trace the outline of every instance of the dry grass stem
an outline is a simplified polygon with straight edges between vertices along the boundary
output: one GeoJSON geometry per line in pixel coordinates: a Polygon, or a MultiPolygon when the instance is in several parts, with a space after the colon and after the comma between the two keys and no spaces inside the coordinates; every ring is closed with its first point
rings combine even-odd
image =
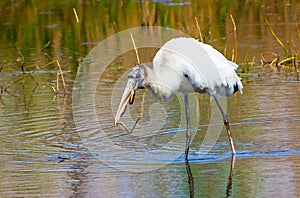
{"type": "Polygon", "coordinates": [[[138,63],[139,65],[141,63],[139,57],[138,51],[136,47],[134,39],[132,33],[130,33],[130,35],[134,48],[136,56],[138,63]]]}
{"type": "Polygon", "coordinates": [[[235,49],[232,49],[232,55],[231,60],[234,62],[236,62],[235,49]]]}
{"type": "MultiPolygon", "coordinates": [[[[285,64],[289,62],[294,62],[295,58],[296,60],[296,56],[291,56],[293,57],[289,57],[279,62],[278,64],[281,65],[285,64]]],[[[294,64],[295,64],[296,63],[294,63],[294,64]]]]}
{"type": "Polygon", "coordinates": [[[198,21],[197,17],[195,17],[196,26],[198,34],[198,36],[201,42],[204,42],[201,31],[198,21]]]}
{"type": "Polygon", "coordinates": [[[45,45],[40,51],[43,52],[45,52],[45,50],[51,43],[51,41],[48,41],[45,45]]]}
{"type": "Polygon", "coordinates": [[[275,53],[261,53],[260,55],[261,59],[261,63],[263,67],[264,65],[272,63],[274,60],[274,59],[278,58],[279,61],[279,55],[275,53]],[[268,59],[265,57],[268,56],[268,59]]]}
{"type": "Polygon", "coordinates": [[[235,50],[233,51],[233,55],[234,59],[233,57],[232,61],[235,62],[237,61],[238,49],[237,34],[237,30],[235,22],[233,17],[230,13],[230,17],[233,25],[234,34],[235,44],[235,50]]]}
{"type": "Polygon", "coordinates": [[[40,67],[45,67],[52,64],[56,62],[56,60],[52,60],[52,61],[40,67]]]}
{"type": "Polygon", "coordinates": [[[279,57],[275,57],[271,62],[269,65],[272,69],[276,70],[277,68],[277,71],[280,71],[280,69],[278,65],[279,57]],[[274,63],[276,67],[273,66],[274,63]]]}
{"type": "Polygon", "coordinates": [[[77,23],[79,23],[79,19],[75,8],[73,8],[73,12],[77,23]]]}
{"type": "Polygon", "coordinates": [[[58,80],[59,80],[58,76],[60,76],[62,81],[62,85],[64,90],[64,93],[66,93],[66,87],[64,78],[62,69],[58,60],[56,60],[57,65],[59,69],[59,72],[57,73],[57,92],[58,90],[58,85],[59,81],[58,80]]]}
{"type": "Polygon", "coordinates": [[[57,71],[56,76],[56,93],[59,93],[59,74],[57,71]]]}

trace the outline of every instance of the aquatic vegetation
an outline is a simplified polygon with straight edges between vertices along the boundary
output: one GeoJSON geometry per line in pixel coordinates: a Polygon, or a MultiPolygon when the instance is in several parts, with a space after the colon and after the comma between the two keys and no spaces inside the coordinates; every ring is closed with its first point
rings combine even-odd
{"type": "MultiPolygon", "coordinates": [[[[296,78],[298,82],[300,80],[299,77],[300,70],[298,66],[299,66],[300,60],[300,56],[297,52],[297,49],[293,50],[295,51],[293,55],[292,50],[285,46],[283,41],[279,38],[273,29],[265,15],[263,15],[264,17],[265,22],[276,41],[277,41],[283,50],[285,55],[283,59],[281,61],[279,55],[275,53],[271,53],[276,57],[269,62],[265,59],[263,55],[261,55],[262,59],[261,58],[262,65],[264,65],[268,63],[271,68],[276,68],[278,72],[279,71],[280,71],[282,67],[283,69],[288,71],[292,68],[294,68],[294,72],[296,73],[296,78]]],[[[296,24],[296,28],[298,32],[298,37],[299,35],[299,27],[297,21],[296,24]]],[[[295,12],[294,14],[294,15],[296,19],[295,12]]]]}
{"type": "Polygon", "coordinates": [[[298,34],[299,40],[300,38],[300,29],[299,24],[297,19],[296,10],[294,10],[293,15],[294,19],[296,23],[296,29],[298,34]]]}
{"type": "MultiPolygon", "coordinates": [[[[265,1],[251,2],[234,1],[204,2],[191,1],[187,3],[163,1],[123,1],[112,3],[108,1],[91,1],[79,3],[71,0],[66,2],[50,0],[49,5],[43,4],[36,4],[36,11],[31,9],[32,3],[17,2],[18,4],[8,0],[1,3],[1,7],[5,8],[0,14],[2,33],[0,49],[1,53],[0,72],[7,69],[16,71],[20,70],[25,78],[31,79],[35,83],[39,81],[32,74],[39,71],[39,68],[46,68],[50,70],[56,70],[54,84],[49,86],[55,93],[66,92],[65,83],[63,77],[66,70],[76,73],[82,59],[94,46],[110,35],[131,27],[153,25],[165,26],[181,30],[203,42],[209,43],[216,47],[232,60],[240,65],[239,71],[241,76],[248,76],[253,72],[253,67],[261,63],[262,67],[268,66],[276,72],[285,72],[299,80],[300,71],[299,66],[300,60],[299,47],[294,37],[290,39],[286,36],[282,39],[282,35],[272,20],[272,15],[265,14],[267,6],[280,8],[287,5],[281,2],[269,2],[265,1]],[[258,24],[267,24],[257,27],[257,31],[250,31],[260,37],[260,32],[269,31],[281,48],[273,51],[271,38],[265,41],[264,48],[249,53],[245,47],[241,47],[246,42],[243,28],[248,29],[241,23],[258,24]],[[11,20],[7,20],[8,10],[14,10],[11,20]],[[22,54],[15,65],[16,58],[14,50],[22,54]],[[263,53],[258,51],[268,49],[263,53]],[[252,13],[253,17],[247,17],[252,13]],[[15,46],[18,46],[18,51],[15,46]]],[[[300,38],[300,28],[296,8],[293,1],[289,6],[289,15],[295,24],[296,38],[300,38]]],[[[23,83],[22,79],[16,78],[11,81],[0,84],[2,92],[8,90],[16,84],[23,83]]],[[[110,66],[115,72],[129,67],[125,65],[120,64],[110,66]]],[[[284,16],[283,10],[277,9],[278,16],[284,16]]],[[[288,29],[286,23],[284,28],[287,33],[288,29]]]]}
{"type": "MultiPolygon", "coordinates": [[[[57,70],[55,70],[56,75],[56,79],[55,83],[51,85],[51,87],[55,94],[66,94],[67,92],[64,76],[65,71],[63,71],[63,70],[60,63],[57,59],[51,61],[43,65],[31,65],[27,66],[27,64],[23,55],[20,49],[17,49],[19,54],[17,59],[16,62],[20,64],[18,66],[22,72],[19,74],[18,70],[14,71],[15,72],[11,74],[11,76],[17,78],[11,82],[7,85],[5,86],[1,85],[1,95],[5,92],[11,94],[10,89],[20,83],[24,84],[22,85],[24,90],[25,80],[29,78],[30,79],[35,83],[35,85],[32,91],[33,94],[39,83],[34,76],[34,74],[39,72],[43,72],[44,68],[46,68],[50,69],[49,66],[55,64],[56,64],[57,68],[57,70]],[[59,87],[63,87],[63,91],[61,92],[59,87]]],[[[50,45],[49,41],[41,51],[42,53],[44,49],[50,45]]],[[[4,66],[4,63],[2,68],[1,66],[1,71],[4,66]]]]}
{"type": "Polygon", "coordinates": [[[240,64],[239,66],[240,70],[239,75],[241,77],[247,77],[251,74],[253,66],[254,66],[255,62],[255,56],[253,56],[251,61],[249,60],[248,55],[245,55],[243,64],[240,64]]]}

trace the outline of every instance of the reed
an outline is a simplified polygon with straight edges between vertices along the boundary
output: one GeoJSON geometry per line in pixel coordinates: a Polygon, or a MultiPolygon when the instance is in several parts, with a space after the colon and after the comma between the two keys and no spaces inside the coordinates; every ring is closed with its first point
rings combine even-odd
{"type": "MultiPolygon", "coordinates": [[[[14,81],[6,87],[4,88],[1,86],[2,91],[4,91],[8,92],[8,89],[13,86],[17,84],[18,82],[23,81],[23,89],[24,87],[24,83],[26,78],[29,77],[31,78],[33,82],[35,82],[36,85],[34,86],[38,86],[39,84],[32,75],[33,72],[35,72],[35,70],[32,71],[27,68],[27,65],[24,57],[20,49],[17,47],[18,56],[17,61],[18,62],[20,63],[20,68],[22,72],[22,78],[18,79],[14,81]]],[[[1,66],[1,70],[2,70],[4,66],[4,64],[2,68],[1,66]]]]}
{"type": "Polygon", "coordinates": [[[66,93],[66,88],[63,72],[61,66],[58,60],[56,60],[57,65],[59,70],[59,72],[57,72],[57,87],[58,89],[59,80],[59,76],[62,82],[62,86],[64,90],[63,94],[64,93],[66,93]]]}
{"type": "Polygon", "coordinates": [[[197,17],[195,17],[195,21],[198,35],[200,41],[203,42],[204,42],[201,31],[201,29],[200,29],[197,17]]]}
{"type": "Polygon", "coordinates": [[[291,56],[293,57],[289,57],[284,59],[277,64],[281,65],[285,65],[287,63],[293,63],[294,61],[294,59],[295,61],[297,57],[295,56],[291,56]]]}
{"type": "Polygon", "coordinates": [[[241,66],[240,64],[241,72],[240,74],[239,72],[239,76],[243,77],[247,77],[251,74],[253,66],[254,66],[255,62],[255,56],[252,57],[251,61],[249,61],[248,55],[245,55],[244,60],[244,62],[241,66]]]}
{"type": "Polygon", "coordinates": [[[300,60],[299,62],[297,55],[296,57],[295,62],[295,68],[297,77],[297,81],[299,81],[300,79],[300,73],[299,64],[300,60]]]}
{"type": "MultiPolygon", "coordinates": [[[[300,55],[298,54],[297,53],[294,57],[293,61],[294,65],[293,63],[294,66],[297,78],[297,81],[299,81],[300,79],[299,80],[300,72],[299,65],[300,61],[299,59],[300,55]]],[[[296,28],[299,39],[300,39],[300,29],[299,24],[297,18],[296,11],[294,8],[293,15],[296,22],[296,28]]]]}
{"type": "Polygon", "coordinates": [[[139,57],[138,51],[136,47],[134,39],[132,33],[130,33],[130,36],[132,41],[136,56],[138,64],[140,64],[141,63],[139,57]]]}
{"type": "Polygon", "coordinates": [[[51,87],[55,94],[59,94],[60,93],[59,89],[60,91],[60,81],[62,82],[62,86],[64,91],[63,90],[63,94],[67,93],[65,81],[63,73],[64,75],[64,73],[61,67],[60,62],[56,59],[57,60],[53,60],[46,64],[40,67],[46,67],[48,66],[56,63],[58,70],[58,72],[56,72],[56,81],[55,85],[52,85],[51,87]]]}
{"type": "Polygon", "coordinates": [[[5,65],[5,63],[2,63],[0,67],[0,72],[1,72],[5,65]]]}
{"type": "Polygon", "coordinates": [[[296,12],[294,9],[293,15],[296,22],[296,29],[298,34],[299,40],[300,38],[300,29],[299,24],[297,18],[296,12]]]}
{"type": "MultiPolygon", "coordinates": [[[[264,64],[269,63],[269,66],[273,69],[277,68],[275,69],[279,72],[281,68],[285,69],[286,71],[292,67],[293,67],[295,72],[296,72],[296,78],[298,82],[299,80],[299,66],[298,68],[299,63],[298,58],[299,60],[299,54],[297,54],[297,49],[294,49],[295,52],[293,56],[292,51],[292,50],[287,48],[277,35],[271,26],[268,20],[264,14],[263,13],[263,17],[266,24],[271,33],[275,39],[279,44],[283,50],[285,55],[284,59],[282,60],[279,59],[279,55],[275,54],[275,58],[273,58],[273,60],[269,62],[263,57],[263,55],[260,57],[262,57],[261,62],[262,60],[262,65],[266,65],[264,64]]],[[[293,15],[295,19],[296,23],[296,29],[299,39],[300,37],[300,29],[298,21],[297,23],[297,18],[295,10],[294,9],[293,15]]],[[[274,53],[270,53],[273,54],[274,56],[274,53]]]]}
{"type": "Polygon", "coordinates": [[[79,20],[77,12],[75,8],[73,8],[73,12],[77,23],[79,24],[79,20]]]}
{"type": "Polygon", "coordinates": [[[285,56],[287,57],[291,56],[291,53],[280,39],[276,34],[272,28],[268,20],[264,14],[263,15],[265,22],[267,25],[271,33],[275,39],[280,45],[284,51],[285,52],[285,56]]]}
{"type": "Polygon", "coordinates": [[[232,61],[235,62],[237,61],[238,52],[238,48],[237,35],[237,30],[235,22],[233,17],[231,13],[230,16],[233,26],[234,34],[235,45],[235,49],[233,49],[232,57],[232,61]]]}
{"type": "Polygon", "coordinates": [[[80,22],[77,12],[75,8],[73,8],[73,13],[76,21],[75,28],[75,37],[76,39],[79,43],[79,50],[77,51],[81,52],[80,41],[81,43],[81,35],[80,26],[80,22]]]}

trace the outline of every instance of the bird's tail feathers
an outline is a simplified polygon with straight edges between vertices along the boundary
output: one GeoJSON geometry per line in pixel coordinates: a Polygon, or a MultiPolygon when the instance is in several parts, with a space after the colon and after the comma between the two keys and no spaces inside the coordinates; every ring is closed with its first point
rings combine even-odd
{"type": "Polygon", "coordinates": [[[237,69],[239,66],[239,65],[233,62],[228,60],[229,63],[236,71],[237,69]]]}

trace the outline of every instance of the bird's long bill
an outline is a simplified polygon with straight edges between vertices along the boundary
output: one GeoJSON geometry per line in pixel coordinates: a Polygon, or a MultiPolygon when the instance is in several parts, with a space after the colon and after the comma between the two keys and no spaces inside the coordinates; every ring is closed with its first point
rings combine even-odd
{"type": "Polygon", "coordinates": [[[133,79],[129,79],[125,88],[122,96],[121,99],[117,112],[115,116],[115,125],[118,125],[120,123],[120,119],[121,117],[125,112],[128,104],[133,104],[134,100],[135,92],[135,81],[133,79]]]}

